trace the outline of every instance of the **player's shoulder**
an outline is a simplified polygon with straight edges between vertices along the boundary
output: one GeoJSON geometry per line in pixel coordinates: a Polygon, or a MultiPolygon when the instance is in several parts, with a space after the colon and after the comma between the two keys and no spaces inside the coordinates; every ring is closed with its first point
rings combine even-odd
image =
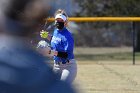
{"type": "Polygon", "coordinates": [[[64,31],[65,29],[66,34],[71,35],[72,35],[71,31],[69,29],[65,28],[64,31]]]}
{"type": "Polygon", "coordinates": [[[58,34],[58,30],[59,29],[55,28],[53,33],[56,34],[58,34]]]}

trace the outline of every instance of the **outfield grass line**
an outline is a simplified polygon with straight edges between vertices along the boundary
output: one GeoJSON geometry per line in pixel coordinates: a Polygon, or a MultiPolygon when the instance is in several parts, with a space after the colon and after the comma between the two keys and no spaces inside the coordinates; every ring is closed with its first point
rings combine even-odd
{"type": "MultiPolygon", "coordinates": [[[[77,47],[79,48],[75,48],[74,55],[75,53],[75,58],[80,61],[80,60],[89,61],[87,60],[96,61],[104,60],[113,61],[111,60],[115,61],[114,60],[118,61],[125,60],[133,60],[133,54],[132,47],[108,47],[94,48],[95,47],[91,48],[85,48],[77,47]]],[[[136,51],[135,56],[135,60],[140,62],[140,53],[137,53],[136,51]]]]}

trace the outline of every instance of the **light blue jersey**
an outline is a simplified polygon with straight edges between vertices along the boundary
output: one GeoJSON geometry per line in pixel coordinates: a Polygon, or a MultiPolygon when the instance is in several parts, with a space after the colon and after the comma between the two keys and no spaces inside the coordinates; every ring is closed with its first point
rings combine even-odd
{"type": "Polygon", "coordinates": [[[74,59],[73,48],[74,50],[74,41],[71,33],[65,28],[61,29],[63,30],[55,29],[53,35],[51,42],[51,48],[54,50],[61,52],[67,52],[68,54],[68,58],[66,59],[60,57],[54,56],[54,60],[57,62],[60,62],[65,63],[67,60],[74,59]]]}

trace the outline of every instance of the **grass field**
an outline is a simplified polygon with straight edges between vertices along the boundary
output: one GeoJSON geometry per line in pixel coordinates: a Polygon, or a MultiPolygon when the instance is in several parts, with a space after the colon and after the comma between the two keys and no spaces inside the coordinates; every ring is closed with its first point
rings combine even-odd
{"type": "Polygon", "coordinates": [[[90,48],[83,49],[77,48],[75,51],[75,53],[78,65],[78,71],[76,79],[74,83],[80,92],[81,93],[140,93],[140,55],[138,52],[136,55],[136,65],[132,65],[132,56],[131,52],[132,52],[131,48],[96,48],[88,49],[90,48]]]}
{"type": "MultiPolygon", "coordinates": [[[[98,61],[103,60],[112,60],[110,61],[114,60],[118,60],[116,61],[121,60],[133,60],[133,49],[130,47],[116,47],[112,48],[104,47],[106,48],[102,47],[104,48],[76,48],[75,51],[75,55],[77,60],[81,60],[90,61],[88,60],[92,61],[95,60],[93,61],[97,60],[95,61],[100,60],[98,61]]],[[[136,60],[140,60],[140,53],[135,53],[135,58],[136,60]]]]}
{"type": "Polygon", "coordinates": [[[140,93],[140,65],[135,65],[135,66],[131,64],[131,61],[125,61],[127,62],[122,61],[122,64],[117,64],[117,61],[114,61],[115,65],[110,63],[109,61],[105,62],[106,61],[97,61],[93,62],[87,61],[79,62],[78,60],[78,72],[77,77],[75,81],[76,85],[80,91],[80,93],[140,93]]]}

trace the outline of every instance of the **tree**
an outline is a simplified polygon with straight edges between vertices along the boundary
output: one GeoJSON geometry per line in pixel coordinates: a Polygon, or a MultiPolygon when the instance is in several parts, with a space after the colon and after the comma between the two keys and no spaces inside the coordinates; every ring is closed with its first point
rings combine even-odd
{"type": "MultiPolygon", "coordinates": [[[[140,16],[140,8],[139,3],[140,5],[140,0],[81,0],[83,1],[79,0],[76,0],[77,4],[78,3],[80,11],[75,14],[77,16],[99,16],[97,17],[102,16],[128,16],[126,17],[131,16],[129,17],[134,16],[140,16]]],[[[90,24],[90,26],[92,27],[87,26],[89,25],[88,23],[83,24],[82,22],[81,27],[82,28],[89,30],[87,29],[93,29],[93,27],[96,29],[95,27],[106,28],[108,28],[112,26],[113,25],[117,25],[113,23],[107,23],[103,22],[105,23],[94,23],[90,24]]],[[[138,43],[140,39],[139,31],[137,35],[137,47],[139,47],[140,45],[140,43],[138,43]]],[[[79,34],[84,36],[85,32],[82,32],[79,34]]],[[[137,25],[137,30],[140,27],[140,25],[136,23],[138,25],[139,25],[138,27],[137,25]]],[[[123,33],[128,35],[132,33],[123,33]]],[[[131,23],[129,25],[125,25],[129,28],[129,27],[131,23]]],[[[130,40],[131,41],[132,37],[130,40]]],[[[91,35],[91,32],[90,33],[91,35]]]]}

